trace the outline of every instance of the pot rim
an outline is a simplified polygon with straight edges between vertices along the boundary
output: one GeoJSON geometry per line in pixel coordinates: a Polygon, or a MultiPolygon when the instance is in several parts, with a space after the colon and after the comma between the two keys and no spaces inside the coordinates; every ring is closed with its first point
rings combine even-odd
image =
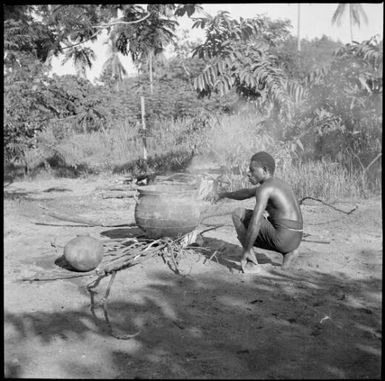
{"type": "Polygon", "coordinates": [[[140,195],[168,195],[168,194],[176,196],[179,195],[194,195],[198,192],[198,188],[193,186],[186,185],[165,185],[161,184],[159,185],[150,185],[143,188],[137,188],[140,195]]]}

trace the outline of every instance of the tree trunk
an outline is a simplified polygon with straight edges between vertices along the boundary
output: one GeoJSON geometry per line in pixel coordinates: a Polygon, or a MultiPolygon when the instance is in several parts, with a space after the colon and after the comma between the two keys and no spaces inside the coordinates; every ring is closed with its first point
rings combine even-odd
{"type": "Polygon", "coordinates": [[[353,26],[352,28],[353,20],[353,16],[352,12],[353,14],[352,4],[349,4],[349,10],[350,10],[349,14],[349,18],[350,30],[351,42],[353,42],[353,26]]]}
{"type": "Polygon", "coordinates": [[[300,3],[298,3],[298,7],[297,28],[297,49],[299,53],[301,50],[300,33],[300,3]]]}

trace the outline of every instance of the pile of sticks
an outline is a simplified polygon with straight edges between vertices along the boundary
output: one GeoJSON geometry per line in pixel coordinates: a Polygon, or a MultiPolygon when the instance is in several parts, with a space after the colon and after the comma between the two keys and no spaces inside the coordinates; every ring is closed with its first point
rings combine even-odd
{"type": "MultiPolygon", "coordinates": [[[[205,248],[200,246],[191,246],[190,238],[191,234],[187,234],[173,239],[165,237],[156,240],[143,237],[128,238],[120,239],[113,239],[103,243],[106,250],[103,260],[95,270],[95,274],[99,277],[103,277],[132,266],[142,263],[146,260],[155,256],[160,255],[165,263],[169,266],[171,270],[177,274],[180,274],[178,266],[181,256],[185,254],[189,254],[197,250],[205,250],[205,248]]],[[[203,230],[204,232],[218,228],[216,227],[203,230]]]]}
{"type": "Polygon", "coordinates": [[[109,274],[140,263],[162,252],[162,250],[166,248],[168,243],[166,239],[153,240],[145,238],[126,238],[124,239],[114,239],[103,243],[106,250],[105,258],[95,270],[95,273],[100,276],[109,274]]]}

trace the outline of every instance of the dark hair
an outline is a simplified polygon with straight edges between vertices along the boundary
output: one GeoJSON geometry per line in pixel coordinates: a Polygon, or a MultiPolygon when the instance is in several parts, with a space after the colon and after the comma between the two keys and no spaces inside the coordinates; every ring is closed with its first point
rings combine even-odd
{"type": "Polygon", "coordinates": [[[275,161],[273,157],[269,154],[266,152],[262,151],[255,154],[251,157],[251,162],[256,162],[269,171],[271,175],[274,175],[275,169],[275,161]]]}

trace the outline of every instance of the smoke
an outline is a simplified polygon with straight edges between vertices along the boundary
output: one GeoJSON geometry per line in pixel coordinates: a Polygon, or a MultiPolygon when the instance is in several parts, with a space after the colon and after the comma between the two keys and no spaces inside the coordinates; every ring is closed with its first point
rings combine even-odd
{"type": "Polygon", "coordinates": [[[243,168],[248,165],[250,158],[254,153],[264,150],[269,151],[273,147],[274,140],[270,135],[266,133],[258,122],[259,119],[255,113],[244,113],[242,114],[223,116],[213,124],[206,134],[205,138],[207,142],[208,152],[194,158],[188,170],[192,172],[201,172],[226,167],[230,168],[235,167],[243,168]]]}
{"type": "Polygon", "coordinates": [[[186,171],[193,174],[197,177],[199,185],[199,199],[207,201],[212,201],[218,191],[238,189],[249,185],[246,173],[252,155],[259,151],[263,151],[272,152],[273,148],[275,144],[275,140],[267,133],[259,122],[261,118],[254,112],[246,112],[233,115],[224,115],[211,124],[210,128],[205,131],[205,147],[199,155],[195,155],[186,171]]]}

